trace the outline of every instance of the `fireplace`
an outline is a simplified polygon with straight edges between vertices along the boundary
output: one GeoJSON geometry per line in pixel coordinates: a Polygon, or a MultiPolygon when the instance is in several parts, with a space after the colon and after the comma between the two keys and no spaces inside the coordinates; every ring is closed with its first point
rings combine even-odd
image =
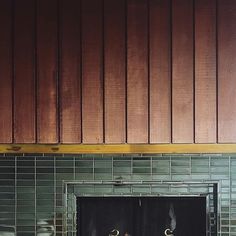
{"type": "Polygon", "coordinates": [[[196,236],[201,236],[206,235],[208,225],[207,224],[207,197],[107,197],[79,197],[77,200],[77,216],[78,221],[77,226],[77,235],[82,236],[86,235],[97,236],[122,235],[120,236],[131,235],[140,236],[155,235],[159,236],[166,235],[185,236],[189,235],[196,236]]]}
{"type": "Polygon", "coordinates": [[[218,195],[217,195],[219,183],[214,181],[190,182],[192,181],[125,181],[120,179],[113,181],[87,181],[65,182],[65,203],[66,211],[65,215],[68,216],[65,223],[66,231],[72,235],[82,236],[86,235],[95,236],[119,236],[127,236],[131,235],[140,236],[152,235],[163,236],[167,235],[180,236],[187,236],[191,233],[191,236],[217,236],[218,195]]]}

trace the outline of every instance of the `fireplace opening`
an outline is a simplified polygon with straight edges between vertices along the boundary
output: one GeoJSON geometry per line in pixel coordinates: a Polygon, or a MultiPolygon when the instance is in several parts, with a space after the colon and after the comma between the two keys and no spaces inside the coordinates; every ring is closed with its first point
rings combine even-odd
{"type": "Polygon", "coordinates": [[[77,197],[77,236],[109,236],[113,235],[126,236],[146,236],[150,235],[163,236],[167,235],[182,236],[201,236],[208,235],[207,206],[207,196],[190,196],[186,197],[182,196],[148,197],[143,196],[141,197],[77,197]]]}

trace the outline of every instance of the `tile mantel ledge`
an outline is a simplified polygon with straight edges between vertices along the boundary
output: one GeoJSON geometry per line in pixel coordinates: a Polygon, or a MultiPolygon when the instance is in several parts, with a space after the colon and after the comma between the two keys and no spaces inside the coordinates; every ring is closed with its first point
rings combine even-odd
{"type": "Polygon", "coordinates": [[[88,153],[95,154],[118,154],[141,153],[151,154],[160,153],[236,153],[236,144],[226,143],[228,144],[0,144],[0,153],[39,153],[78,154],[84,154],[88,153]]]}

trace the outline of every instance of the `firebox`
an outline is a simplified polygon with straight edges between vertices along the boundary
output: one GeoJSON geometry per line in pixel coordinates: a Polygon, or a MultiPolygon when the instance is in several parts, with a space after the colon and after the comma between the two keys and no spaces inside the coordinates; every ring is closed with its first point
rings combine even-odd
{"type": "Polygon", "coordinates": [[[77,202],[77,212],[78,216],[77,231],[77,236],[83,236],[87,235],[96,236],[109,236],[113,235],[126,236],[130,235],[141,236],[153,235],[160,236],[169,235],[182,236],[186,236],[190,235],[195,236],[201,236],[206,235],[207,229],[207,216],[206,211],[207,203],[207,197],[198,197],[107,197],[78,197],[77,202]]]}
{"type": "Polygon", "coordinates": [[[145,236],[149,235],[166,236],[217,236],[218,207],[218,183],[204,181],[200,182],[178,181],[129,181],[117,180],[115,181],[87,181],[65,182],[65,213],[64,224],[66,235],[88,236],[145,236]]]}

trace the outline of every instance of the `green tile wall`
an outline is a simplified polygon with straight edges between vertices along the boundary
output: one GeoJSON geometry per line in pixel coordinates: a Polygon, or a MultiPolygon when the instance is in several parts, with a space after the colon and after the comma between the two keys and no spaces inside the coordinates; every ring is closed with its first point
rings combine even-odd
{"type": "MultiPolygon", "coordinates": [[[[58,156],[46,155],[30,155],[12,156],[7,154],[0,157],[0,236],[11,236],[15,235],[19,236],[44,235],[62,235],[63,226],[62,228],[63,201],[62,197],[63,187],[63,181],[100,180],[113,180],[121,178],[134,181],[138,180],[175,181],[220,181],[220,189],[219,193],[220,197],[220,230],[218,235],[223,236],[236,236],[236,155],[223,155],[219,154],[211,155],[204,154],[200,155],[164,155],[107,155],[70,155],[66,156],[62,155],[58,156]]],[[[99,190],[101,193],[106,192],[106,188],[101,186],[99,190]]],[[[149,190],[143,189],[144,193],[149,190]]],[[[125,193],[125,186],[122,191],[125,193]]]]}

